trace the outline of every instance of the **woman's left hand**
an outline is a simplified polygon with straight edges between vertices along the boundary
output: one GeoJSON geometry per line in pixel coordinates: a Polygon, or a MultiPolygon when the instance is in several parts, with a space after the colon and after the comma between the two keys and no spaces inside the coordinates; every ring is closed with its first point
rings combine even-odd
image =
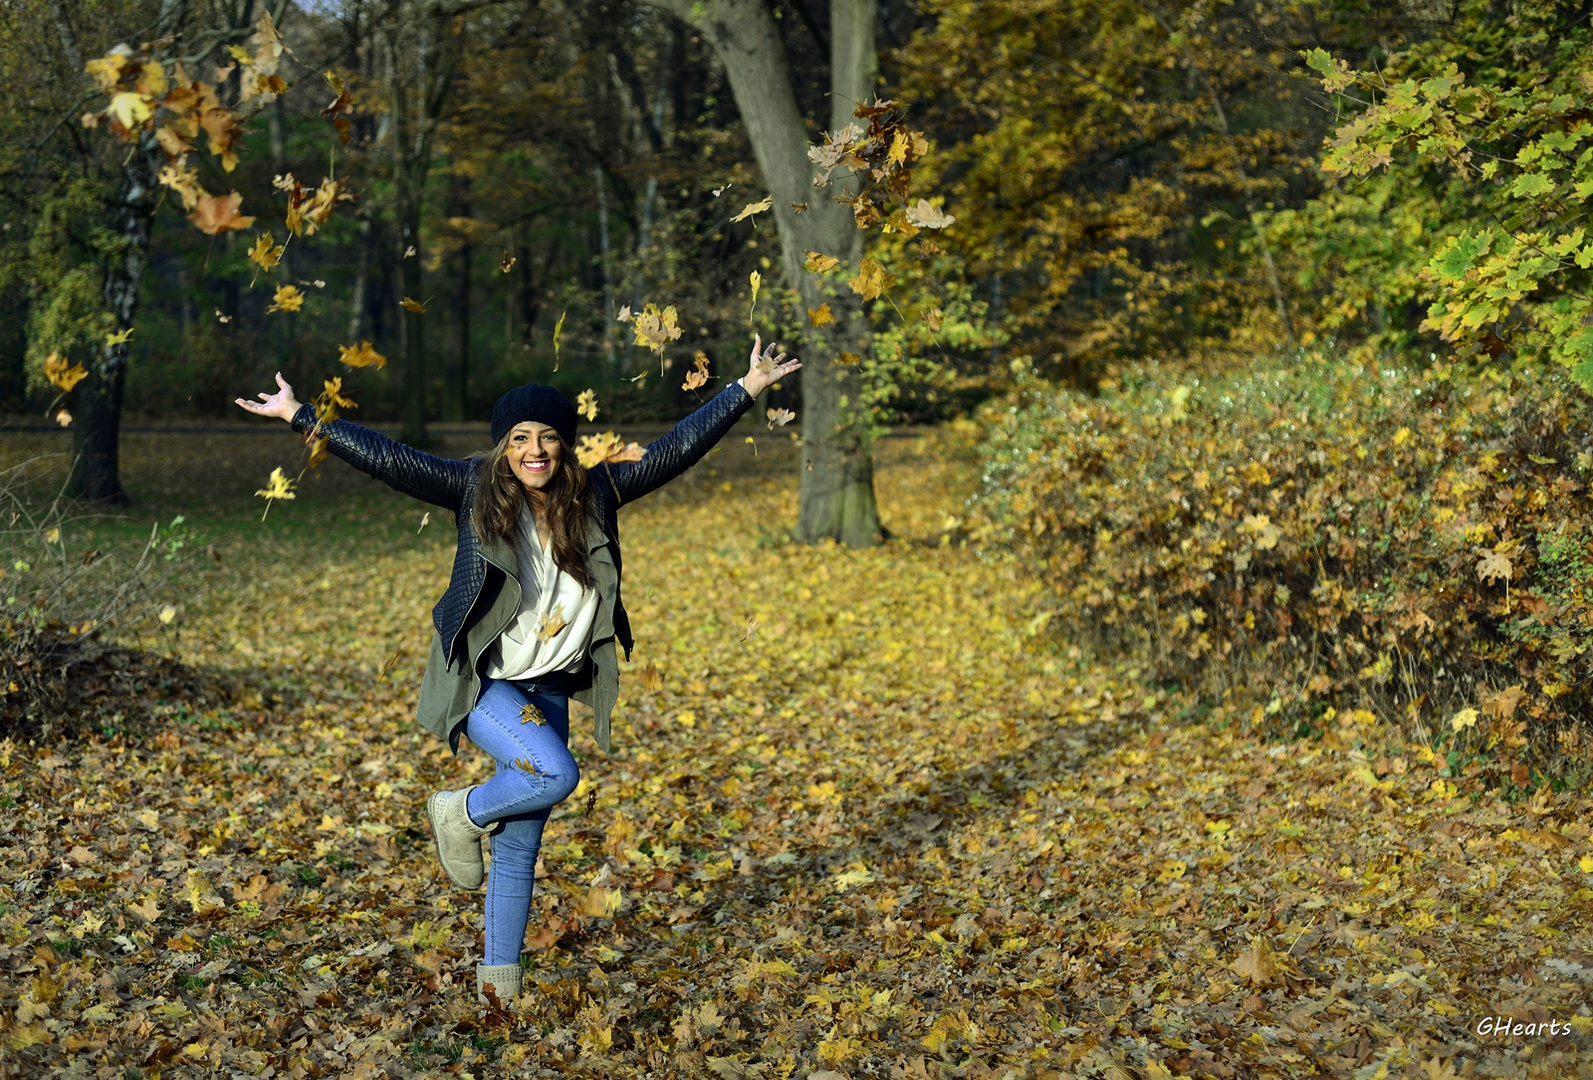
{"type": "Polygon", "coordinates": [[[765,389],[782,378],[801,368],[801,361],[794,359],[788,360],[784,352],[775,353],[779,346],[772,342],[765,350],[761,342],[761,335],[756,335],[749,362],[749,372],[740,380],[748,393],[755,398],[765,389]]]}

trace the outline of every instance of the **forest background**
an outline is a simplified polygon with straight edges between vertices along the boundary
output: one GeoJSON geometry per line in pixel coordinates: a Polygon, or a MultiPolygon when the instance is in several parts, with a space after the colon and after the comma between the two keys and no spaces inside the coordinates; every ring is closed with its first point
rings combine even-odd
{"type": "Polygon", "coordinates": [[[1576,3],[1149,2],[659,3],[94,3],[10,1],[1,6],[0,408],[75,431],[79,494],[121,500],[113,450],[121,417],[217,418],[275,371],[367,422],[397,421],[406,440],[425,445],[431,422],[482,420],[498,393],[532,379],[597,397],[606,423],[674,420],[723,383],[754,329],[809,360],[803,374],[772,388],[754,415],[800,419],[802,507],[795,539],[881,540],[869,466],[871,439],[896,423],[973,420],[983,487],[941,530],[946,543],[1015,547],[1046,590],[1032,626],[1070,648],[1123,657],[1206,703],[1243,704],[1258,727],[1304,735],[1343,715],[1379,716],[1439,747],[1453,769],[1519,788],[1583,779],[1593,746],[1581,725],[1592,635],[1585,386],[1593,377],[1585,202],[1592,189],[1588,12],[1576,3]]]}

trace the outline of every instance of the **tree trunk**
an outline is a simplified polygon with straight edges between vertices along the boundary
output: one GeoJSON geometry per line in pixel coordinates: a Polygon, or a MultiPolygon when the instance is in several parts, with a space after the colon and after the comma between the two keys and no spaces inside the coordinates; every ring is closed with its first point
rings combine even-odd
{"type": "MultiPolygon", "coordinates": [[[[76,392],[74,423],[75,458],[67,490],[75,496],[116,505],[130,503],[119,480],[119,430],[128,355],[128,343],[102,344],[89,366],[88,375],[76,392]]],[[[143,135],[125,163],[113,215],[113,226],[119,241],[119,251],[106,265],[102,294],[108,311],[112,314],[118,331],[127,331],[135,324],[142,276],[147,263],[151,226],[158,195],[156,177],[163,156],[151,132],[143,135]]]]}
{"type": "MultiPolygon", "coordinates": [[[[443,415],[445,421],[460,423],[466,419],[470,344],[471,264],[473,251],[467,233],[450,259],[453,281],[450,315],[450,340],[445,373],[443,415]]],[[[451,218],[462,219],[470,216],[470,183],[467,175],[455,171],[450,177],[448,214],[451,218]]]]}
{"type": "MultiPolygon", "coordinates": [[[[816,250],[837,258],[855,273],[862,253],[862,237],[849,210],[835,200],[855,188],[855,180],[838,176],[828,188],[812,188],[806,128],[795,95],[789,61],[772,15],[764,0],[655,0],[702,31],[722,61],[755,156],[773,200],[772,212],[781,238],[781,263],[786,283],[797,290],[806,309],[829,303],[835,321],[823,329],[809,329],[802,340],[802,455],[798,540],[811,543],[830,538],[855,547],[877,543],[882,538],[874,489],[867,412],[860,402],[861,380],[856,366],[836,363],[841,353],[868,355],[873,335],[858,295],[842,284],[840,288],[803,269],[806,250],[816,250]],[[799,216],[792,205],[804,203],[811,207],[799,216]]],[[[831,0],[831,130],[848,124],[857,103],[873,98],[877,65],[874,32],[878,0],[831,0]]]]}

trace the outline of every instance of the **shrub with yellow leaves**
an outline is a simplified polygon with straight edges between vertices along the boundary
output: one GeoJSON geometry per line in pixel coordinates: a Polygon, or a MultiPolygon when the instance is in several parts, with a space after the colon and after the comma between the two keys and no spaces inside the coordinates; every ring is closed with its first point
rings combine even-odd
{"type": "Polygon", "coordinates": [[[1199,691],[1209,702],[1245,706],[1255,724],[1274,733],[1304,734],[1361,709],[1435,746],[1445,743],[1458,772],[1525,785],[1533,776],[1583,774],[1593,765],[1593,752],[1581,719],[1593,703],[1593,511],[1584,475],[1593,465],[1593,407],[1565,378],[1469,378],[1457,370],[1369,369],[1309,360],[1290,370],[1182,382],[1156,369],[1143,369],[1094,398],[1020,374],[1012,396],[986,409],[986,466],[969,543],[1015,545],[1044,584],[1049,630],[1099,653],[1131,656],[1161,680],[1199,691]]]}

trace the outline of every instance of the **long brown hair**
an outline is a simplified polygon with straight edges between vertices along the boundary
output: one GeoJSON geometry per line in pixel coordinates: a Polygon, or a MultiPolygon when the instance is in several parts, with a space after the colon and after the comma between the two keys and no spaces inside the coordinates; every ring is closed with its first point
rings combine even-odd
{"type": "Polygon", "coordinates": [[[588,488],[587,470],[581,465],[572,447],[559,438],[563,448],[558,469],[547,487],[534,493],[518,479],[507,456],[512,430],[486,455],[479,460],[481,475],[471,509],[472,523],[479,538],[498,536],[514,547],[518,546],[518,518],[522,507],[534,508],[539,501],[544,507],[551,539],[551,556],[558,569],[587,589],[594,581],[587,564],[586,540],[589,517],[586,495],[588,488]]]}

